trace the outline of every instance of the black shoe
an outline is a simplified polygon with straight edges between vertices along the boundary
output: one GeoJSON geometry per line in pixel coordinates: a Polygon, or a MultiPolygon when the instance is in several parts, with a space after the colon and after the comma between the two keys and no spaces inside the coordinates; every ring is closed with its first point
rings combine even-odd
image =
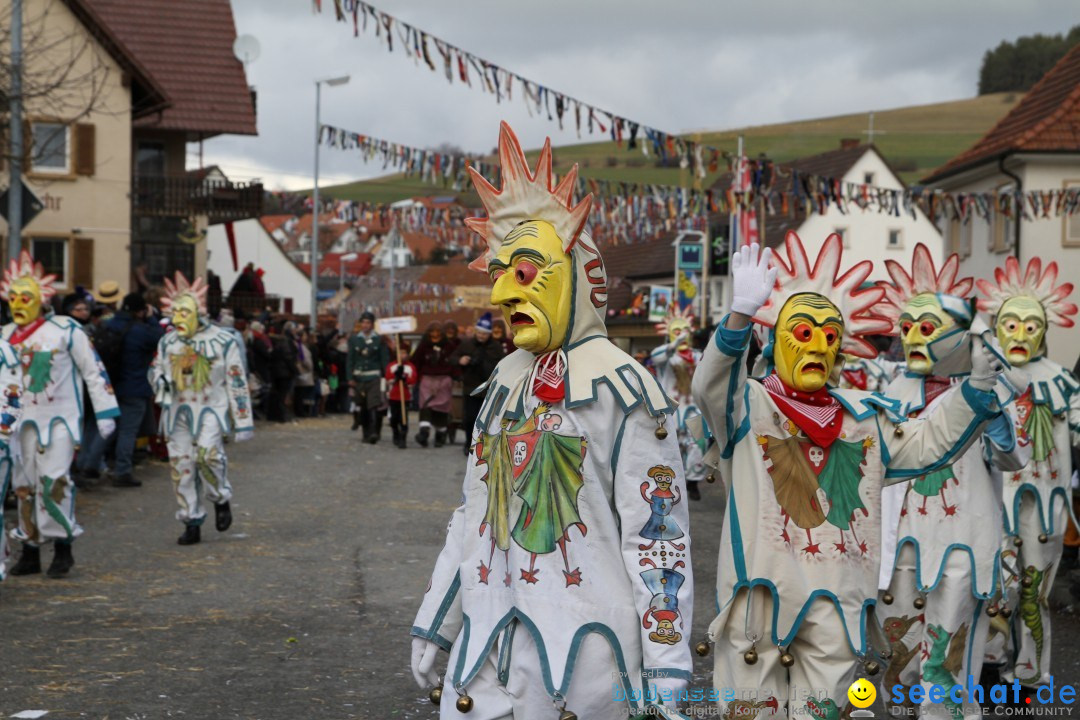
{"type": "Polygon", "coordinates": [[[425,427],[420,429],[418,433],[415,437],[416,442],[423,447],[428,447],[430,432],[429,428],[425,427]]]}
{"type": "Polygon", "coordinates": [[[126,473],[113,478],[112,485],[116,487],[141,487],[143,483],[139,480],[135,479],[130,473],[126,473]]]}
{"type": "Polygon", "coordinates": [[[463,446],[463,452],[464,456],[469,457],[471,448],[469,443],[464,443],[463,446]]]}
{"type": "Polygon", "coordinates": [[[353,412],[353,422],[351,428],[352,431],[355,431],[360,428],[361,424],[361,413],[357,412],[353,412]]]}
{"type": "Polygon", "coordinates": [[[9,571],[12,576],[19,576],[24,575],[37,574],[41,572],[40,557],[40,548],[23,544],[20,560],[9,571]]]}
{"type": "Polygon", "coordinates": [[[84,480],[96,480],[100,478],[100,472],[97,470],[83,470],[80,474],[84,480]]]}
{"type": "Polygon", "coordinates": [[[201,542],[201,530],[199,525],[186,525],[184,532],[176,542],[180,545],[192,545],[201,542]]]}
{"type": "Polygon", "coordinates": [[[434,443],[434,447],[438,448],[442,447],[446,444],[447,438],[447,433],[444,429],[440,431],[436,431],[435,436],[434,443]]]}
{"type": "Polygon", "coordinates": [[[696,481],[687,481],[687,494],[690,499],[696,501],[701,499],[701,494],[699,488],[699,483],[696,481]]]}
{"type": "Polygon", "coordinates": [[[455,444],[457,429],[456,427],[452,427],[448,429],[447,436],[447,444],[455,444]]]}
{"type": "Polygon", "coordinates": [[[47,576],[54,579],[63,577],[67,575],[74,563],[72,552],[72,546],[70,542],[64,542],[56,541],[54,544],[54,557],[49,567],[46,572],[47,576]]]}
{"type": "Polygon", "coordinates": [[[215,505],[215,527],[220,533],[228,530],[232,523],[232,517],[230,503],[227,501],[215,505]]]}

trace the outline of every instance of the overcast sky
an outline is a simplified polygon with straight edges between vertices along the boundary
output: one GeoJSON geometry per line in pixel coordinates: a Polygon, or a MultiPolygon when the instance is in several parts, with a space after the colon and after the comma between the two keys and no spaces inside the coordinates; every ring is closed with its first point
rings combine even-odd
{"type": "MultiPolygon", "coordinates": [[[[1024,34],[1062,32],[1080,21],[1080,4],[1075,0],[826,0],[814,3],[797,0],[588,0],[377,0],[376,7],[502,67],[617,114],[671,132],[739,127],[973,97],[984,50],[1024,34]]],[[[224,136],[205,142],[205,164],[220,164],[233,179],[261,178],[271,189],[311,187],[316,79],[348,73],[351,83],[323,90],[322,122],[421,148],[451,143],[471,152],[493,148],[500,119],[508,120],[529,148],[551,135],[555,144],[577,142],[573,129],[528,116],[517,85],[512,103],[497,103],[492,95],[445,80],[436,48],[430,48],[440,72],[432,72],[396,49],[392,55],[370,30],[354,39],[351,25],[334,21],[333,0],[323,0],[324,13],[312,13],[310,0],[232,0],[238,34],[256,36],[262,54],[248,66],[248,80],[258,91],[258,137],[224,136]]],[[[364,165],[356,155],[325,149],[321,152],[321,185],[384,174],[379,164],[364,165]]]]}

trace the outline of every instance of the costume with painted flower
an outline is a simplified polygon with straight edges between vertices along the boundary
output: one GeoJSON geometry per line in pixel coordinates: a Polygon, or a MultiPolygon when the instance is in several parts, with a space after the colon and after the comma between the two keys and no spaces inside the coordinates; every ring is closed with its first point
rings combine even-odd
{"type": "Polygon", "coordinates": [[[24,250],[17,261],[13,260],[6,271],[0,289],[10,304],[14,321],[4,326],[1,337],[12,345],[22,367],[22,417],[18,427],[17,464],[13,484],[19,503],[19,525],[11,534],[23,543],[23,556],[10,573],[16,575],[40,572],[39,545],[52,541],[56,552],[48,573],[52,576],[65,575],[73,564],[70,542],[83,532],[75,518],[74,488],[69,473],[72,458],[82,439],[84,388],[88,392],[101,436],[106,437],[115,429],[115,419],[120,412],[105,368],[80,324],[70,317],[54,315],[46,308],[55,291],[54,278],[24,250]]]}
{"type": "MultiPolygon", "coordinates": [[[[948,467],[884,490],[882,573],[888,579],[879,615],[893,644],[890,674],[909,688],[923,679],[947,686],[964,683],[969,674],[979,678],[990,618],[984,611],[999,589],[1001,532],[1000,471],[1017,471],[1027,463],[1027,448],[1019,444],[1008,415],[1003,414],[993,420],[977,442],[948,467]],[[928,654],[904,650],[917,647],[928,649],[928,654]],[[904,626],[902,637],[889,629],[904,626]]],[[[973,278],[958,278],[959,256],[951,254],[938,272],[929,249],[920,242],[914,250],[910,272],[894,260],[885,261],[891,282],[882,282],[886,300],[877,310],[893,323],[893,332],[901,336],[907,365],[906,372],[891,382],[884,394],[901,402],[900,414],[910,417],[930,416],[962,391],[962,384],[970,373],[970,356],[972,340],[973,278]]],[[[942,703],[926,703],[927,712],[960,713],[963,703],[949,697],[942,703]]],[[[1012,395],[1004,385],[999,385],[999,401],[1006,406],[1012,395]]],[[[968,703],[966,714],[978,713],[977,707],[968,703]]],[[[984,336],[993,338],[987,327],[984,336]]]]}
{"type": "Polygon", "coordinates": [[[1005,675],[1030,686],[1050,681],[1051,628],[1047,600],[1061,558],[1064,534],[1071,509],[1071,448],[1080,446],[1080,383],[1070,371],[1046,357],[1046,332],[1049,322],[1070,329],[1079,308],[1068,300],[1074,285],[1058,282],[1058,264],[1033,258],[1023,271],[1015,258],[1009,257],[1004,268],[996,268],[993,281],[981,279],[976,283],[983,296],[977,305],[993,317],[999,342],[1017,372],[1010,374],[1019,396],[1010,409],[1021,443],[1028,446],[1032,459],[1026,468],[1003,476],[1006,538],[1003,554],[1007,565],[1015,571],[1004,574],[1005,599],[1015,610],[1011,618],[1013,648],[992,647],[989,659],[1010,665],[1005,675]]]}
{"type": "Polygon", "coordinates": [[[208,322],[206,306],[207,285],[200,277],[191,283],[178,271],[173,281],[167,278],[163,309],[174,327],[159,341],[157,354],[149,373],[149,380],[161,409],[161,431],[167,438],[173,485],[180,508],[176,518],[186,525],[180,544],[198,543],[206,513],[200,488],[214,505],[217,529],[222,532],[230,526],[232,488],[228,477],[223,435],[233,431],[237,440],[248,440],[253,434],[253,418],[244,359],[245,350],[231,332],[208,322]]]}
{"type": "Polygon", "coordinates": [[[651,374],[608,340],[604,323],[608,283],[601,258],[584,227],[592,198],[572,204],[576,167],[553,188],[550,143],[546,144],[531,172],[516,137],[504,122],[500,133],[501,190],[471,171],[489,217],[466,221],[486,240],[488,249],[472,266],[488,271],[493,283],[491,299],[514,330],[515,351],[501,361],[486,384],[476,390],[486,395],[471,442],[462,503],[454,515],[413,629],[413,670],[419,684],[436,684],[433,666],[438,647],[451,651],[441,702],[441,717],[458,717],[474,706],[486,717],[507,717],[554,706],[582,718],[622,718],[641,703],[612,701],[612,679],[624,691],[642,688],[642,671],[651,673],[650,685],[670,691],[687,685],[692,671],[688,643],[693,593],[684,480],[677,441],[660,428],[675,408],[651,374]]]}
{"type": "Polygon", "coordinates": [[[872,358],[877,352],[864,336],[889,331],[890,321],[873,314],[885,291],[864,284],[873,267],[867,260],[842,270],[842,240],[829,235],[812,265],[799,237],[789,232],[782,257],[752,244],[734,255],[732,313],[723,319],[693,379],[693,394],[717,442],[717,467],[730,492],[721,541],[717,593],[720,612],[708,631],[715,645],[714,685],[718,688],[768,688],[777,694],[759,715],[818,713],[823,701],[840,708],[860,663],[874,657],[865,632],[877,590],[880,556],[881,489],[883,485],[943,468],[962,451],[987,420],[998,414],[987,357],[976,358],[989,380],[964,384],[961,392],[930,419],[908,420],[897,412],[900,404],[879,394],[834,388],[845,354],[872,358]],[[747,378],[746,357],[753,321],[770,329],[762,356],[775,368],[761,379],[747,378]]]}

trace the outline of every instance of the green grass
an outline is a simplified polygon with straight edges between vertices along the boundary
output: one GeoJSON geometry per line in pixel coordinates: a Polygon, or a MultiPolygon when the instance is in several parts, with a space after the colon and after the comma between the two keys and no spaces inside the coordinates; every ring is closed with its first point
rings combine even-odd
{"type": "MultiPolygon", "coordinates": [[[[973,144],[1019,101],[1020,94],[1003,93],[962,100],[875,112],[875,144],[905,182],[913,183],[973,144]]],[[[746,153],[752,158],[763,152],[776,161],[782,162],[838,148],[841,138],[867,138],[868,114],[858,113],[849,115],[720,131],[705,131],[686,135],[691,139],[734,153],[739,135],[744,137],[746,153]]],[[[612,141],[563,146],[555,149],[556,167],[564,170],[576,162],[585,178],[627,182],[691,186],[690,171],[674,167],[658,167],[655,155],[644,157],[640,151],[617,147],[612,141]]],[[[426,183],[399,174],[324,188],[323,192],[335,198],[376,202],[390,202],[410,197],[454,194],[450,188],[426,183]]],[[[705,179],[705,187],[715,181],[715,175],[705,179]]],[[[467,193],[466,200],[475,200],[474,193],[467,193]]],[[[537,155],[534,151],[528,154],[531,160],[537,155]]]]}

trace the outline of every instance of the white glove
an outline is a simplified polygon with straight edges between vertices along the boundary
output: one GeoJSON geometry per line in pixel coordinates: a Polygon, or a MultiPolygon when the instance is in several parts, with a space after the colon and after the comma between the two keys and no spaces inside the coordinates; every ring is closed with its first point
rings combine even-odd
{"type": "Polygon", "coordinates": [[[674,707],[677,703],[681,692],[685,691],[688,686],[688,682],[682,679],[666,677],[649,679],[648,682],[652,689],[648,697],[653,704],[674,707]]]}
{"type": "Polygon", "coordinates": [[[439,678],[433,667],[440,647],[433,642],[419,637],[413,637],[411,652],[411,669],[415,680],[421,689],[425,689],[439,685],[439,678]]]}
{"type": "Polygon", "coordinates": [[[234,438],[236,442],[245,442],[252,439],[254,436],[254,430],[243,430],[235,433],[235,438],[234,438]]]}
{"type": "MultiPolygon", "coordinates": [[[[972,370],[968,380],[969,384],[977,390],[988,391],[992,389],[1004,370],[1004,366],[999,357],[991,349],[981,337],[975,336],[972,342],[972,370]]],[[[998,347],[996,339],[993,345],[998,347]]]]}
{"type": "Polygon", "coordinates": [[[98,431],[102,439],[106,439],[113,434],[116,428],[116,421],[110,418],[97,419],[97,425],[98,431]]]}
{"type": "Polygon", "coordinates": [[[767,302],[774,286],[778,270],[774,267],[769,268],[773,250],[766,248],[760,251],[757,242],[747,246],[742,246],[732,257],[732,269],[733,295],[731,311],[751,317],[767,302]]]}

